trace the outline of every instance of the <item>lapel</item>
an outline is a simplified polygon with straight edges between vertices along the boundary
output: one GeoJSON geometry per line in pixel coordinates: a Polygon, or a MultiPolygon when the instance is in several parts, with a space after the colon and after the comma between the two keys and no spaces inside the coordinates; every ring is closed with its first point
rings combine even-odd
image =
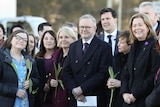
{"type": "Polygon", "coordinates": [[[104,41],[104,33],[98,36],[99,39],[104,41]]]}
{"type": "Polygon", "coordinates": [[[12,56],[11,58],[10,51],[7,49],[4,50],[5,57],[4,62],[12,66],[12,67],[18,76],[18,73],[15,65],[12,61],[12,56]]]}
{"type": "Polygon", "coordinates": [[[160,28],[160,21],[157,21],[158,25],[156,29],[156,31],[157,35],[158,35],[160,28]]]}
{"type": "Polygon", "coordinates": [[[81,47],[81,50],[80,48],[76,50],[78,51],[77,52],[80,54],[77,54],[76,58],[80,60],[76,60],[75,62],[79,62],[78,61],[80,62],[78,63],[76,68],[77,70],[77,74],[79,72],[80,68],[82,68],[84,65],[95,52],[98,47],[98,38],[94,36],[94,37],[91,42],[87,50],[83,56],[82,51],[82,41],[78,43],[78,47],[81,47]],[[80,45],[81,43],[81,46],[80,45]]]}
{"type": "Polygon", "coordinates": [[[117,30],[116,39],[115,48],[114,55],[117,55],[118,53],[118,36],[120,32],[118,31],[117,30]]]}

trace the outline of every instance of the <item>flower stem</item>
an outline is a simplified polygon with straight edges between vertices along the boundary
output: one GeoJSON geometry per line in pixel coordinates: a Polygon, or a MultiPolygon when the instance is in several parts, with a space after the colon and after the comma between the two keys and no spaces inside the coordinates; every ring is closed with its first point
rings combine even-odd
{"type": "Polygon", "coordinates": [[[113,97],[114,89],[111,89],[111,94],[110,98],[109,107],[112,107],[112,103],[113,97]]]}

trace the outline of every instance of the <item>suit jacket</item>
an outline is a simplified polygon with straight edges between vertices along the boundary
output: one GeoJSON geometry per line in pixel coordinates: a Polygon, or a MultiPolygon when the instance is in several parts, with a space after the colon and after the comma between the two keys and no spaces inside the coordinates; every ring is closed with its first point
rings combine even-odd
{"type": "MultiPolygon", "coordinates": [[[[132,107],[145,107],[145,103],[144,103],[146,96],[148,96],[152,89],[153,89],[154,81],[154,77],[155,73],[158,69],[159,65],[159,56],[155,49],[155,39],[152,37],[144,41],[144,43],[140,46],[142,46],[140,50],[138,50],[140,52],[136,55],[136,49],[137,51],[138,46],[139,48],[138,41],[134,41],[136,42],[132,45],[128,58],[128,60],[126,65],[126,69],[124,72],[124,76],[122,76],[121,94],[126,93],[132,93],[136,100],[132,105],[132,107]]],[[[122,107],[130,107],[130,105],[124,103],[124,106],[122,107]]]]}
{"type": "Polygon", "coordinates": [[[158,34],[160,30],[160,21],[157,21],[158,25],[156,29],[156,33],[158,36],[158,34]]]}
{"type": "MultiPolygon", "coordinates": [[[[1,89],[0,94],[0,103],[2,107],[12,107],[14,106],[15,98],[16,100],[16,95],[18,87],[18,81],[17,74],[15,70],[11,64],[12,62],[12,58],[8,49],[0,49],[0,91],[1,89]]],[[[38,88],[39,84],[39,77],[37,69],[34,61],[30,55],[24,55],[25,60],[26,59],[30,59],[28,60],[31,61],[33,65],[32,64],[32,69],[31,73],[30,78],[32,80],[33,86],[32,84],[32,89],[35,90],[38,88]]],[[[29,106],[32,107],[33,107],[31,103],[32,102],[33,104],[33,101],[30,101],[35,99],[31,98],[32,96],[33,98],[33,95],[29,93],[28,88],[27,91],[29,99],[29,106]]]]}
{"type": "Polygon", "coordinates": [[[80,86],[81,87],[83,91],[83,95],[88,96],[94,95],[98,97],[98,107],[106,107],[106,101],[105,88],[106,79],[108,78],[108,66],[112,65],[111,64],[112,55],[111,52],[111,48],[108,44],[103,41],[99,40],[95,35],[84,55],[82,51],[82,41],[81,39],[73,43],[70,47],[69,51],[68,56],[65,62],[63,74],[64,82],[69,91],[70,95],[71,95],[70,106],[71,107],[76,107],[76,101],[73,96],[72,93],[72,89],[78,86],[80,86]]]}
{"type": "Polygon", "coordinates": [[[148,95],[145,101],[146,107],[160,107],[159,94],[160,96],[160,67],[157,73],[159,73],[155,75],[157,76],[155,79],[155,84],[154,88],[150,94],[149,97],[148,95]]]}
{"type": "MultiPolygon", "coordinates": [[[[118,54],[118,36],[120,32],[121,31],[117,31],[116,40],[115,48],[114,55],[118,54]]],[[[99,39],[104,41],[104,35],[105,37],[104,33],[98,36],[99,39]]]]}

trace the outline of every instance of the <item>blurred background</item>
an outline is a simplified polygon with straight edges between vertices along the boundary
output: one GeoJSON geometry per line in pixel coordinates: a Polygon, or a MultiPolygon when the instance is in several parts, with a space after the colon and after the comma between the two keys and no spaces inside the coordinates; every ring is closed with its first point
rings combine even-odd
{"type": "MultiPolygon", "coordinates": [[[[117,11],[118,15],[118,28],[121,30],[128,29],[128,22],[131,16],[137,12],[138,10],[138,5],[142,2],[147,0],[16,0],[17,4],[16,2],[17,11],[16,15],[19,16],[27,15],[36,16],[42,17],[48,21],[53,25],[53,28],[56,32],[60,26],[61,27],[65,22],[73,22],[76,24],[78,24],[78,20],[81,15],[88,13],[93,15],[97,20],[97,23],[100,19],[99,11],[103,8],[106,7],[111,7],[117,11]]],[[[149,0],[147,1],[152,1],[156,3],[160,13],[160,1],[156,0],[149,0]]],[[[10,9],[10,7],[6,7],[9,9],[10,9]]]]}

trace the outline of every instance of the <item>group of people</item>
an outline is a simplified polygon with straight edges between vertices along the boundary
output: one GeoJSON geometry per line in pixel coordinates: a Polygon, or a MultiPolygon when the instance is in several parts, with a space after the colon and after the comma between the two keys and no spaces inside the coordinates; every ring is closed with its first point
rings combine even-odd
{"type": "Polygon", "coordinates": [[[5,30],[2,24],[0,24],[0,104],[4,107],[76,107],[80,106],[78,102],[82,102],[85,104],[88,100],[88,96],[96,97],[96,107],[159,107],[160,105],[158,98],[160,91],[160,58],[160,24],[158,20],[158,14],[152,2],[142,2],[139,6],[139,13],[134,14],[130,19],[129,24],[129,30],[119,31],[117,27],[117,14],[115,10],[111,8],[103,8],[100,12],[100,20],[97,25],[96,19],[92,15],[88,14],[82,15],[79,19],[78,28],[75,23],[67,22],[56,32],[54,31],[51,24],[47,22],[42,23],[38,26],[39,40],[37,43],[33,34],[27,32],[24,27],[19,25],[13,26],[9,36],[6,40],[4,40],[5,30]],[[109,67],[114,69],[111,77],[109,67]]]}

